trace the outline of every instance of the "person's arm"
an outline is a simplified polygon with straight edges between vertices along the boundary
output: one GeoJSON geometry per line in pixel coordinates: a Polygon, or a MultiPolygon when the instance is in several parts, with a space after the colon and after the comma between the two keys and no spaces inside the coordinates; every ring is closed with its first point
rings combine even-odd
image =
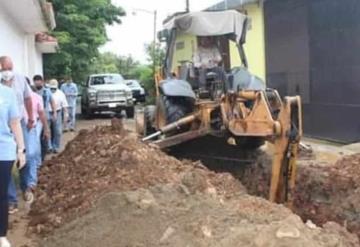
{"type": "Polygon", "coordinates": [[[25,151],[25,148],[22,130],[20,120],[20,114],[18,110],[16,98],[15,94],[10,97],[10,101],[9,118],[9,126],[14,136],[17,146],[17,159],[19,162],[19,167],[17,168],[21,169],[25,164],[26,163],[24,149],[25,151]]]}
{"type": "Polygon", "coordinates": [[[56,121],[57,117],[57,114],[56,103],[51,93],[50,94],[50,103],[52,111],[52,115],[51,117],[53,121],[56,121]]]}
{"type": "Polygon", "coordinates": [[[41,110],[38,112],[39,118],[43,126],[43,135],[44,139],[49,140],[50,138],[50,132],[49,128],[48,123],[45,112],[44,110],[41,110]]]}
{"type": "Polygon", "coordinates": [[[62,93],[62,101],[61,103],[64,115],[64,119],[63,120],[65,124],[68,122],[68,108],[69,106],[67,100],[64,93],[63,95],[62,93]]]}
{"type": "Polygon", "coordinates": [[[214,61],[217,65],[218,64],[222,61],[222,58],[219,50],[216,46],[214,49],[214,61]]]}
{"type": "Polygon", "coordinates": [[[76,84],[74,82],[75,94],[74,92],[74,97],[77,97],[78,95],[78,88],[76,84]]]}
{"type": "Polygon", "coordinates": [[[34,127],[35,121],[33,117],[33,107],[31,95],[31,89],[26,80],[24,80],[24,90],[23,94],[24,98],[24,103],[25,107],[28,117],[28,121],[27,125],[28,129],[30,129],[34,127]]]}
{"type": "Polygon", "coordinates": [[[25,156],[25,148],[22,130],[19,118],[15,118],[10,121],[10,128],[14,136],[17,146],[17,159],[19,163],[19,167],[17,168],[22,169],[25,165],[26,161],[25,156]]]}
{"type": "Polygon", "coordinates": [[[193,57],[193,61],[194,67],[199,68],[200,68],[202,64],[201,63],[201,58],[199,52],[200,54],[199,50],[197,50],[194,55],[193,57]]]}
{"type": "Polygon", "coordinates": [[[50,132],[47,119],[45,112],[43,101],[41,97],[39,97],[39,103],[37,108],[37,112],[40,120],[43,126],[43,135],[44,139],[49,140],[50,136],[50,132]]]}

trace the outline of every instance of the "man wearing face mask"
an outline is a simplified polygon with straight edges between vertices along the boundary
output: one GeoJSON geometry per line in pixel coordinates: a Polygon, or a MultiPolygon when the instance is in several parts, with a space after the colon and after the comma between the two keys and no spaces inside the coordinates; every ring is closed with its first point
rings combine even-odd
{"type": "Polygon", "coordinates": [[[50,150],[51,148],[53,152],[54,153],[58,153],[61,146],[61,142],[62,130],[63,124],[67,124],[68,114],[68,108],[69,106],[64,93],[59,89],[58,88],[58,82],[55,78],[49,81],[49,86],[52,93],[52,96],[55,102],[56,112],[57,116],[56,121],[51,121],[51,139],[49,143],[50,150]],[[62,116],[64,116],[64,119],[62,119],[62,116]]]}
{"type": "Polygon", "coordinates": [[[69,120],[67,124],[65,125],[64,132],[67,132],[68,130],[73,131],[75,130],[76,114],[76,102],[78,94],[78,89],[76,84],[72,81],[71,77],[66,77],[66,82],[62,84],[60,89],[63,91],[66,97],[67,101],[69,105],[68,111],[69,113],[69,120]]]}
{"type": "MultiPolygon", "coordinates": [[[[46,87],[42,76],[40,75],[34,75],[33,80],[35,88],[35,92],[39,94],[42,97],[46,116],[48,122],[48,126],[51,126],[52,121],[56,122],[57,117],[56,112],[56,106],[55,101],[49,88],[46,87]]],[[[48,150],[48,142],[43,138],[41,138],[41,152],[42,160],[44,160],[46,153],[51,151],[52,150],[48,150]]]]}
{"type": "MultiPolygon", "coordinates": [[[[0,63],[1,83],[5,85],[14,89],[16,95],[17,101],[18,110],[20,114],[21,125],[24,137],[25,147],[27,144],[27,132],[34,127],[35,120],[33,118],[33,114],[31,94],[31,89],[26,81],[26,77],[20,74],[13,72],[13,64],[11,58],[3,55],[0,59],[0,63]]],[[[9,213],[13,213],[17,211],[17,203],[16,190],[15,185],[13,179],[12,180],[9,187],[9,213]]],[[[25,200],[28,198],[24,198],[25,200]]]]}

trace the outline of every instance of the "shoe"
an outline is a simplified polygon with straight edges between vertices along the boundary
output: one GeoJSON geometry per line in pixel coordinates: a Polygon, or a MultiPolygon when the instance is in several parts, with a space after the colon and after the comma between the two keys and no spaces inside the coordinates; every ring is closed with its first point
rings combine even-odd
{"type": "Polygon", "coordinates": [[[31,188],[27,189],[24,193],[23,196],[25,203],[30,204],[32,204],[34,200],[34,195],[31,188]]]}
{"type": "Polygon", "coordinates": [[[53,153],[53,150],[52,149],[48,149],[47,152],[47,154],[49,154],[53,153]]]}
{"type": "Polygon", "coordinates": [[[54,154],[58,154],[60,152],[58,150],[54,150],[52,151],[54,154]]]}
{"type": "Polygon", "coordinates": [[[10,216],[11,215],[14,214],[18,212],[18,206],[15,204],[12,204],[10,205],[9,206],[8,212],[10,216]]]}
{"type": "Polygon", "coordinates": [[[0,247],[11,247],[11,245],[9,241],[8,241],[6,237],[0,237],[0,247]]]}
{"type": "Polygon", "coordinates": [[[64,133],[68,132],[69,130],[68,129],[64,129],[63,132],[64,133]]]}
{"type": "Polygon", "coordinates": [[[72,128],[71,127],[70,132],[75,132],[75,130],[76,129],[72,128]]]}

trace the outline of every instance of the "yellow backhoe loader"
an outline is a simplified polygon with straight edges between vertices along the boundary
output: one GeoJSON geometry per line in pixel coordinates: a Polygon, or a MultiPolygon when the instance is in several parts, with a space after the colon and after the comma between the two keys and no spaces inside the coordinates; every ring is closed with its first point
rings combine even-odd
{"type": "Polygon", "coordinates": [[[256,149],[266,141],[274,144],[274,155],[272,165],[272,175],[269,196],[269,201],[291,205],[293,192],[295,187],[296,161],[300,139],[302,135],[302,120],[301,100],[299,96],[281,98],[276,90],[267,88],[261,79],[251,74],[247,68],[247,61],[243,46],[245,42],[248,28],[248,17],[244,14],[234,10],[210,12],[181,13],[168,18],[164,24],[164,30],[159,33],[159,39],[167,43],[166,57],[161,73],[156,76],[156,106],[145,106],[143,115],[138,114],[136,121],[138,133],[143,136],[143,141],[155,143],[163,150],[198,139],[209,136],[220,142],[234,142],[237,146],[239,152],[246,149],[256,149]],[[200,39],[206,38],[212,42],[213,48],[218,49],[222,59],[213,62],[211,67],[206,67],[198,61],[182,61],[178,64],[174,64],[174,55],[178,49],[177,37],[182,34],[188,34],[193,35],[200,39]],[[231,67],[230,62],[229,46],[231,42],[236,44],[242,65],[238,67],[231,67]]]}

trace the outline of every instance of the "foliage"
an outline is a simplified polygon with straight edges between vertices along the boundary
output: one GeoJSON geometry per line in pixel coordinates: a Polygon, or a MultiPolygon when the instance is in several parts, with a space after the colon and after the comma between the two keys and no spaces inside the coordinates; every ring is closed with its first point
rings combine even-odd
{"type": "Polygon", "coordinates": [[[165,51],[161,45],[162,44],[154,44],[154,41],[153,43],[145,45],[145,51],[147,55],[147,60],[150,64],[146,66],[139,67],[137,71],[140,75],[139,77],[138,77],[143,84],[148,93],[148,103],[150,104],[154,104],[156,95],[155,88],[155,73],[161,69],[162,64],[165,57],[165,51]]]}
{"type": "Polygon", "coordinates": [[[106,52],[101,54],[98,57],[93,60],[89,69],[90,73],[119,73],[123,75],[125,77],[129,77],[129,72],[134,68],[140,64],[136,61],[130,56],[119,56],[113,53],[109,52],[106,52]]]}
{"type": "Polygon", "coordinates": [[[145,49],[147,56],[147,60],[150,64],[154,64],[155,61],[155,65],[158,69],[161,66],[163,61],[165,57],[165,51],[163,47],[162,47],[160,43],[158,43],[155,45],[154,44],[154,42],[150,43],[152,44],[147,44],[145,45],[145,49]],[[154,45],[155,49],[154,51],[154,45]]]}
{"type": "MultiPolygon", "coordinates": [[[[70,73],[76,82],[84,79],[88,73],[93,63],[99,56],[98,48],[102,45],[106,43],[107,39],[105,26],[117,23],[121,23],[120,17],[126,15],[122,8],[112,5],[110,0],[54,0],[52,1],[56,15],[57,28],[51,33],[58,39],[59,45],[59,53],[46,55],[44,58],[45,72],[45,77],[55,77],[60,78],[70,73]]],[[[114,67],[109,66],[108,70],[114,70],[114,67]]]]}

